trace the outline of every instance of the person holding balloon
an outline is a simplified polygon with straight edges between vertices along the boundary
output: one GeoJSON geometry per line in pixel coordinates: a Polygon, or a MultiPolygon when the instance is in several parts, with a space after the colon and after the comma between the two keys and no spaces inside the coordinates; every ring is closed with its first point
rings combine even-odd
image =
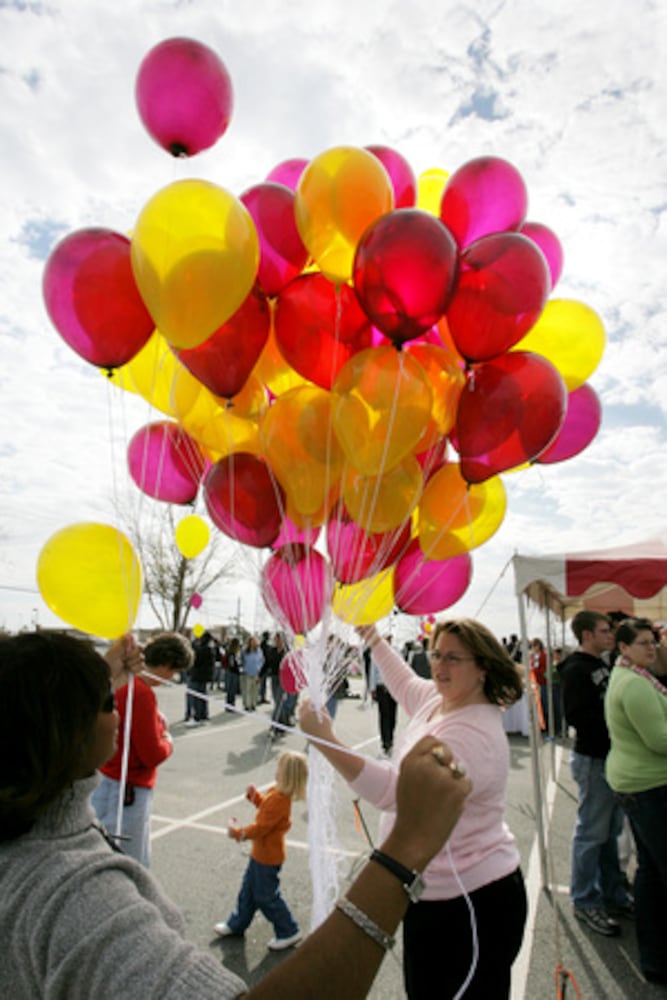
{"type": "MultiPolygon", "coordinates": [[[[89,798],[99,779],[96,771],[115,751],[119,720],[112,683],[122,682],[127,671],[137,674],[144,668],[140,650],[129,637],[115,642],[104,660],[89,642],[62,634],[36,632],[0,639],[0,937],[12,945],[0,949],[0,995],[17,1000],[33,1000],[37,997],[97,998],[230,1000],[244,996],[249,1000],[305,1000],[316,995],[319,1000],[360,1000],[365,997],[409,901],[402,884],[391,872],[368,863],[330,916],[286,959],[250,990],[240,978],[184,938],[182,917],[148,870],[114,846],[95,817],[89,798]]],[[[442,742],[427,736],[405,758],[397,784],[396,824],[381,846],[393,860],[418,874],[451,834],[463,808],[471,783],[451,768],[452,753],[442,742]]]]}
{"type": "Polygon", "coordinates": [[[500,1000],[509,997],[511,967],[521,945],[527,907],[517,845],[503,818],[509,766],[509,749],[502,722],[501,706],[515,703],[522,695],[522,685],[516,667],[502,646],[483,625],[467,618],[435,624],[430,641],[431,680],[420,678],[373,626],[359,626],[356,630],[370,648],[386,685],[410,720],[396,743],[392,761],[369,760],[350,750],[336,737],[328,714],[305,701],[300,710],[300,725],[316,746],[350,785],[353,792],[382,810],[381,837],[389,829],[395,816],[398,767],[424,735],[447,741],[461,770],[470,776],[473,787],[462,818],[451,840],[424,872],[425,889],[421,897],[410,903],[403,927],[404,982],[409,1000],[430,1000],[435,987],[442,998],[463,995],[469,1000],[500,1000]]]}

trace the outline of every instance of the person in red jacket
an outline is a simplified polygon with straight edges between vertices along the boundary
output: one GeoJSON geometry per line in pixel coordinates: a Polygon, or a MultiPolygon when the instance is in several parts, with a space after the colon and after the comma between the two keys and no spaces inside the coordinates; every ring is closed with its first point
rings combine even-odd
{"type": "Polygon", "coordinates": [[[300,753],[286,751],[278,757],[276,772],[276,783],[263,795],[252,783],[246,790],[246,797],[257,809],[255,822],[245,827],[238,827],[233,823],[228,826],[228,836],[241,842],[249,839],[252,843],[250,857],[238,896],[235,909],[226,922],[217,923],[213,929],[219,936],[242,935],[259,909],[274,927],[275,937],[267,943],[270,950],[278,951],[291,947],[301,939],[301,933],[293,915],[281,894],[279,876],[285,857],[285,835],[291,825],[291,801],[305,799],[308,772],[306,757],[300,753]]]}
{"type": "Polygon", "coordinates": [[[121,686],[115,693],[116,705],[120,717],[118,743],[115,753],[101,769],[101,781],[93,793],[92,802],[99,819],[112,837],[120,835],[120,848],[146,867],[150,867],[150,824],[151,806],[158,766],[172,754],[173,746],[166,720],[159,710],[153,687],[161,683],[160,678],[170,681],[176,671],[186,671],[192,664],[194,655],[189,641],[177,633],[163,633],[150,640],[143,649],[146,667],[152,676],[143,675],[135,677],[131,711],[130,743],[120,829],[118,830],[119,803],[128,699],[128,685],[121,686]]]}

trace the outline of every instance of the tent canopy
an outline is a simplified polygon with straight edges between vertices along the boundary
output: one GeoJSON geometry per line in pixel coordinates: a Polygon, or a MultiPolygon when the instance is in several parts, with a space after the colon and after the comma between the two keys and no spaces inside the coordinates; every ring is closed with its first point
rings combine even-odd
{"type": "Polygon", "coordinates": [[[636,544],[611,549],[531,557],[517,554],[513,558],[516,594],[524,596],[541,607],[547,607],[561,618],[569,618],[583,608],[604,612],[621,611],[631,615],[646,617],[655,622],[667,621],[667,545],[662,539],[656,538],[636,544]]]}

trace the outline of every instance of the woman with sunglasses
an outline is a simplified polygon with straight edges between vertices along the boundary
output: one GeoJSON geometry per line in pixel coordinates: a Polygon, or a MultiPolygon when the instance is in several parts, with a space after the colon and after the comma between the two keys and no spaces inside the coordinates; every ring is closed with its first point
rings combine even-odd
{"type": "MultiPolygon", "coordinates": [[[[322,925],[251,990],[212,956],[184,940],[182,917],[145,867],[111,846],[91,807],[90,796],[99,779],[96,769],[114,752],[119,719],[109,678],[117,685],[142,669],[142,653],[129,637],[114,644],[104,660],[89,643],[61,634],[35,633],[0,639],[0,941],[0,996],[20,1000],[118,1000],[229,1000],[243,996],[251,1000],[357,1000],[366,996],[409,899],[394,873],[369,862],[322,925]]],[[[406,758],[399,779],[397,820],[382,847],[396,864],[420,872],[440,848],[458,819],[471,785],[451,772],[451,752],[439,741],[428,737],[406,758]]]]}
{"type": "Polygon", "coordinates": [[[509,746],[503,727],[501,706],[513,703],[522,696],[522,683],[515,664],[496,638],[481,623],[468,619],[437,623],[432,633],[429,653],[432,679],[419,678],[394,648],[381,637],[375,626],[357,628],[381,671],[384,683],[410,720],[395,742],[392,761],[370,760],[351,752],[338,740],[326,712],[317,712],[310,702],[304,702],[299,719],[305,733],[325,742],[314,744],[349,783],[354,793],[382,810],[381,835],[390,827],[394,819],[397,766],[418,740],[428,735],[445,740],[473,785],[462,817],[447,847],[436,856],[424,873],[425,887],[420,899],[411,902],[403,924],[404,987],[410,1000],[453,997],[471,976],[462,995],[468,1000],[501,1000],[509,996],[511,965],[520,948],[526,916],[526,899],[517,846],[503,819],[509,764],[509,746]],[[475,913],[472,921],[466,894],[475,913]]]}
{"type": "Polygon", "coordinates": [[[615,662],[605,697],[605,714],[610,736],[611,748],[606,760],[606,778],[629,818],[637,849],[637,868],[634,885],[636,934],[641,968],[648,981],[667,984],[667,956],[664,931],[667,908],[667,663],[659,651],[651,623],[644,619],[627,619],[618,626],[615,637],[619,655],[615,662]]]}

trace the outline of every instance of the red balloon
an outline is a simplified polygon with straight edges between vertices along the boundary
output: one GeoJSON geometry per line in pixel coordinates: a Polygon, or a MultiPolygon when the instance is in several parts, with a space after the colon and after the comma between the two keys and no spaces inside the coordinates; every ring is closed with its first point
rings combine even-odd
{"type": "Polygon", "coordinates": [[[240,307],[208,340],[194,348],[174,351],[178,358],[193,375],[215,395],[227,398],[233,397],[242,389],[259,358],[269,335],[271,322],[269,305],[259,288],[255,287],[240,307]]]}
{"type": "Polygon", "coordinates": [[[154,323],[142,300],[134,279],[130,259],[130,241],[124,236],[107,229],[91,228],[75,232],[64,238],[54,249],[48,259],[43,276],[43,292],[45,304],[51,320],[62,337],[77,354],[98,367],[113,369],[130,361],[148,341],[154,330],[154,323]]]}
{"type": "Polygon", "coordinates": [[[533,241],[542,251],[546,259],[550,274],[552,290],[558,281],[563,267],[563,251],[561,243],[553,231],[543,224],[534,222],[525,222],[520,229],[520,233],[533,241]]]}
{"type": "Polygon", "coordinates": [[[538,319],[546,303],[550,289],[550,276],[544,255],[529,238],[515,233],[503,233],[484,237],[468,247],[461,255],[461,268],[457,288],[447,312],[447,321],[450,333],[459,353],[469,361],[485,361],[502,354],[521,339],[538,319]]]}
{"type": "Polygon", "coordinates": [[[539,464],[551,464],[568,459],[578,454],[586,448],[596,436],[600,426],[602,414],[599,398],[590,385],[584,383],[569,394],[565,419],[557,435],[544,451],[540,453],[536,460],[539,464]]]}
{"type": "Polygon", "coordinates": [[[283,184],[295,193],[302,174],[309,161],[305,159],[297,158],[293,158],[281,162],[274,167],[269,173],[266,178],[266,182],[273,182],[283,184]]]}
{"type": "Polygon", "coordinates": [[[209,515],[218,528],[230,537],[244,544],[259,548],[272,545],[280,532],[285,503],[284,491],[262,459],[250,453],[238,452],[226,456],[211,467],[204,480],[204,498],[209,515]]]}
{"type": "Polygon", "coordinates": [[[280,664],[279,671],[280,683],[283,690],[288,694],[296,694],[308,687],[308,678],[307,661],[305,653],[301,650],[294,650],[286,655],[282,660],[280,664]]]}
{"type": "Polygon", "coordinates": [[[174,156],[191,156],[213,145],[225,132],[231,118],[233,103],[232,83],[224,64],[213,50],[199,42],[186,38],[172,38],[159,43],[145,56],[140,66],[135,87],[135,96],[140,117],[151,137],[163,148],[174,156]]]}
{"type": "Polygon", "coordinates": [[[257,279],[263,291],[269,296],[275,296],[287,283],[300,274],[308,260],[308,252],[302,241],[297,229],[294,214],[294,194],[287,186],[275,183],[263,183],[250,188],[240,196],[240,200],[247,208],[255,223],[260,245],[260,260],[257,279]]]}
{"type": "Polygon", "coordinates": [[[304,527],[297,526],[286,513],[283,518],[283,520],[280,533],[272,545],[275,550],[286,545],[300,543],[305,545],[314,546],[318,540],[321,530],[320,525],[308,525],[304,527]]]}
{"type": "Polygon", "coordinates": [[[500,158],[485,155],[467,162],[449,177],[443,193],[440,216],[460,247],[465,247],[482,236],[501,231],[518,229],[525,219],[528,200],[527,191],[521,175],[513,165],[500,158]]]}
{"type": "Polygon", "coordinates": [[[372,576],[395,563],[410,541],[411,525],[409,521],[393,531],[382,533],[367,533],[351,518],[344,505],[340,503],[334,508],[327,525],[327,546],[336,580],[343,584],[355,583],[372,576]]]}
{"type": "Polygon", "coordinates": [[[413,207],[416,203],[417,191],[417,181],[413,170],[409,163],[401,154],[389,147],[381,145],[372,145],[364,147],[370,152],[383,164],[390,178],[394,194],[394,205],[396,209],[413,207]]]}
{"type": "Polygon", "coordinates": [[[321,274],[312,273],[298,277],[282,290],[277,299],[274,321],[276,341],[285,360],[300,374],[322,388],[330,389],[343,365],[353,355],[371,346],[372,330],[367,317],[361,308],[352,289],[347,285],[336,286],[321,274]]]}
{"type": "Polygon", "coordinates": [[[286,628],[297,634],[306,633],[320,622],[332,595],[333,586],[330,567],[326,559],[316,550],[308,546],[296,544],[285,546],[274,553],[267,561],[263,568],[261,578],[261,592],[268,610],[286,628]]]}
{"type": "Polygon", "coordinates": [[[396,605],[403,613],[413,615],[423,615],[441,611],[455,603],[463,596],[469,585],[472,573],[472,564],[470,556],[466,553],[444,560],[426,560],[416,538],[407,551],[398,561],[394,574],[394,588],[396,605]]]}
{"type": "Polygon", "coordinates": [[[206,461],[199,447],[179,425],[170,421],[160,421],[142,427],[131,439],[127,452],[130,475],[137,486],[149,496],[166,502],[182,504],[191,503],[196,497],[200,481],[206,466],[206,461]]]}
{"type": "Polygon", "coordinates": [[[457,270],[457,247],[451,235],[438,219],[418,209],[399,209],[385,214],[367,228],[357,246],[353,268],[354,287],[363,309],[376,327],[398,344],[419,336],[435,324],[448,307],[454,288],[457,270]]]}
{"type": "Polygon", "coordinates": [[[551,443],[563,423],[567,404],[567,391],[561,376],[550,362],[535,353],[517,351],[477,366],[472,371],[460,398],[455,433],[462,475],[470,483],[482,482],[494,475],[533,460],[551,443]]]}

